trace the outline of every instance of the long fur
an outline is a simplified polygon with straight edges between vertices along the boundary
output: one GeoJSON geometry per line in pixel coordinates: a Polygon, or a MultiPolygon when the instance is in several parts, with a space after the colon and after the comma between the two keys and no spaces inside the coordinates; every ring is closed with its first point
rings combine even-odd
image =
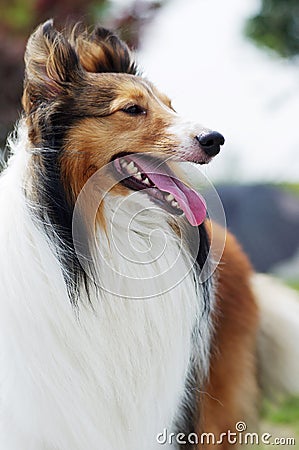
{"type": "MultiPolygon", "coordinates": [[[[32,160],[35,156],[35,150],[29,142],[27,125],[20,123],[18,140],[11,142],[12,157],[0,180],[0,209],[4,212],[0,229],[0,237],[2,244],[0,261],[2,278],[1,285],[0,343],[1,365],[1,421],[0,450],[39,449],[127,449],[145,450],[159,448],[155,437],[164,428],[175,431],[177,426],[181,431],[183,423],[192,421],[195,407],[191,387],[203,377],[208,368],[209,340],[208,304],[211,294],[199,284],[196,266],[182,282],[168,292],[163,292],[163,285],[158,287],[164,294],[153,298],[138,300],[129,298],[134,292],[134,285],[124,284],[125,299],[91,287],[88,297],[84,285],[80,286],[80,304],[77,309],[69,300],[68,275],[58,253],[59,238],[47,230],[52,227],[51,214],[46,215],[48,202],[43,203],[44,215],[40,214],[40,196],[28,195],[33,190],[43,189],[32,176],[32,160]],[[186,414],[186,407],[193,413],[186,414]]],[[[158,229],[164,233],[170,245],[161,259],[144,272],[141,265],[138,272],[141,277],[152,277],[155,284],[155,275],[167,271],[176,255],[180,242],[165,218],[164,212],[149,216],[146,210],[136,223],[135,236],[141,247],[147,245],[143,238],[158,229]]],[[[108,255],[113,268],[119,267],[119,253],[112,248],[105,232],[99,228],[98,238],[101,250],[108,255]]],[[[117,212],[116,233],[120,246],[126,230],[123,226],[133,214],[136,203],[132,202],[131,206],[117,212]]],[[[203,234],[198,266],[203,265],[207,252],[207,236],[203,234]]],[[[110,201],[106,215],[108,222],[114,210],[116,198],[110,201]]],[[[182,252],[179,267],[185,272],[188,253],[182,252]]],[[[127,276],[136,274],[127,263],[125,268],[127,276]]],[[[104,280],[112,276],[104,270],[99,277],[104,280]]]]}
{"type": "Polygon", "coordinates": [[[260,380],[264,392],[273,397],[283,394],[299,395],[299,351],[298,347],[299,333],[299,296],[297,292],[286,286],[280,281],[272,277],[260,274],[255,274],[252,279],[252,285],[259,308],[260,312],[260,324],[258,336],[258,348],[260,380]]]}
{"type": "MultiPolygon", "coordinates": [[[[213,304],[210,282],[200,283],[200,270],[205,263],[209,250],[209,240],[203,224],[199,230],[200,244],[197,262],[192,261],[188,245],[184,247],[167,214],[158,207],[152,215],[152,203],[138,192],[122,206],[123,191],[107,196],[102,212],[105,224],[114,223],[113,233],[99,222],[96,228],[95,240],[106,263],[95,268],[96,280],[90,280],[84,273],[74,249],[71,237],[75,186],[83,166],[72,160],[73,153],[64,151],[65,142],[69,145],[72,129],[81,119],[73,115],[75,98],[70,99],[72,88],[84,78],[74,49],[63,36],[54,32],[51,24],[47,23],[35,33],[29,42],[26,57],[27,68],[23,103],[26,115],[19,125],[16,138],[9,143],[12,155],[0,179],[1,241],[0,351],[1,359],[0,408],[0,450],[44,450],[126,449],[146,450],[160,448],[155,436],[166,427],[169,431],[194,429],[197,406],[193,391],[203,380],[208,371],[210,336],[209,314],[213,304]],[[151,264],[132,264],[128,258],[131,249],[126,246],[127,225],[139,210],[141,204],[142,210],[131,224],[135,244],[141,252],[147,250],[151,264]],[[156,294],[147,298],[134,280],[137,266],[139,279],[150,279],[156,294]],[[167,244],[158,260],[154,251],[161,245],[161,232],[167,244]],[[181,274],[186,274],[180,283],[174,283],[181,274]],[[175,259],[176,271],[168,270],[175,259]],[[120,282],[121,294],[113,292],[120,282]],[[171,281],[171,290],[166,282],[166,275],[171,281]],[[70,130],[67,140],[64,135],[70,130]],[[66,172],[62,177],[62,166],[66,172]]],[[[96,37],[107,42],[100,47],[107,59],[108,71],[112,70],[112,56],[121,54],[119,70],[131,73],[119,78],[108,75],[102,80],[112,86],[103,111],[115,101],[113,86],[135,86],[130,77],[135,70],[125,48],[108,32],[96,30],[96,37]]],[[[78,107],[87,118],[95,106],[82,103],[79,98],[78,107]]],[[[173,113],[165,115],[165,131],[169,120],[176,120],[173,113]]],[[[161,146],[162,131],[154,137],[161,146]]],[[[103,142],[102,160],[105,156],[105,138],[103,142]]],[[[169,136],[165,142],[172,146],[169,136]]]]}
{"type": "MultiPolygon", "coordinates": [[[[233,427],[244,411],[250,410],[256,395],[255,349],[257,328],[257,309],[250,285],[251,269],[247,259],[233,238],[229,236],[217,275],[201,283],[201,270],[210,263],[211,226],[207,223],[198,227],[199,247],[195,246],[184,216],[175,220],[163,209],[156,206],[141,192],[133,193],[117,182],[98,208],[92,226],[88,226],[89,210],[94,201],[93,194],[85,198],[82,209],[76,217],[76,206],[82,190],[92,177],[123,153],[154,153],[159,157],[208,163],[211,159],[199,146],[196,137],[207,128],[181,120],[173,110],[170,100],[140,74],[130,51],[113,33],[98,27],[90,34],[77,28],[70,34],[59,33],[50,20],[37,29],[28,42],[25,58],[26,70],[23,101],[24,115],[10,144],[11,157],[0,179],[0,243],[0,450],[157,450],[162,447],[155,438],[162,431],[187,434],[201,431],[203,424],[218,433],[233,427]],[[86,243],[73,236],[77,224],[87,236],[86,243]]],[[[259,292],[272,294],[271,287],[263,281],[254,283],[262,314],[261,355],[269,368],[267,354],[272,352],[278,317],[287,323],[293,318],[274,308],[259,292]],[[270,325],[264,317],[271,317],[270,325]]],[[[282,350],[276,359],[287,366],[291,361],[283,357],[286,346],[293,348],[298,320],[294,319],[290,333],[280,333],[282,350]]],[[[273,368],[272,379],[298,392],[298,382],[286,371],[278,375],[273,368]]],[[[107,173],[100,180],[109,184],[117,180],[107,173]]],[[[290,299],[289,310],[297,314],[298,304],[290,299]]],[[[293,361],[293,372],[298,371],[297,363],[293,361]]]]}

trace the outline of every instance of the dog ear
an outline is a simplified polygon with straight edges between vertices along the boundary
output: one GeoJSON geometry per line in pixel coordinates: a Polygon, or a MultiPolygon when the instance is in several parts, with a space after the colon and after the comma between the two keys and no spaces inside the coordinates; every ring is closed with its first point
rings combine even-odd
{"type": "Polygon", "coordinates": [[[102,27],[97,26],[91,34],[83,33],[79,33],[75,38],[77,51],[80,59],[81,64],[85,70],[89,72],[100,73],[108,72],[113,73],[125,73],[134,75],[138,75],[138,68],[131,52],[127,45],[114,34],[110,31],[102,27]]]}
{"type": "Polygon", "coordinates": [[[66,92],[71,83],[78,82],[83,75],[83,71],[81,67],[75,50],[63,35],[53,28],[53,20],[49,20],[38,27],[29,39],[25,54],[25,76],[23,100],[23,105],[26,113],[29,114],[40,105],[57,99],[61,93],[66,92]]]}

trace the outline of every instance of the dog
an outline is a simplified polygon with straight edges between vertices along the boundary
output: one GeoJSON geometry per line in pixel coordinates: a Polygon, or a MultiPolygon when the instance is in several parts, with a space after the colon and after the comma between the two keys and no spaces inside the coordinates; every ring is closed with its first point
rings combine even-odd
{"type": "MultiPolygon", "coordinates": [[[[191,187],[180,167],[182,162],[208,164],[219,152],[225,140],[220,133],[181,119],[173,108],[170,99],[141,74],[129,49],[115,34],[98,26],[90,33],[76,26],[70,33],[57,31],[51,20],[38,27],[28,41],[25,57],[24,112],[10,146],[12,155],[0,178],[1,240],[1,374],[0,391],[1,417],[0,450],[150,450],[168,448],[212,448],[214,444],[197,440],[203,431],[218,436],[241,420],[254,422],[259,391],[257,380],[257,361],[260,318],[268,303],[259,299],[259,288],[254,291],[251,265],[233,236],[228,233],[220,263],[215,272],[211,252],[212,239],[221,248],[224,231],[206,218],[206,204],[201,195],[191,187]]],[[[216,446],[225,450],[231,445],[226,441],[216,446]]],[[[296,301],[289,308],[296,310],[296,301]]]]}

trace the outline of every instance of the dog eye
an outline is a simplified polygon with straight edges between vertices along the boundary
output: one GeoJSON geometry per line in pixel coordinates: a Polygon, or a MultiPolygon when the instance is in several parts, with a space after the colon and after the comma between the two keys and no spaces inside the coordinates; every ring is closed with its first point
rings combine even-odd
{"type": "Polygon", "coordinates": [[[121,110],[127,114],[132,115],[142,115],[146,114],[146,110],[140,106],[138,105],[133,105],[126,107],[121,110]]]}

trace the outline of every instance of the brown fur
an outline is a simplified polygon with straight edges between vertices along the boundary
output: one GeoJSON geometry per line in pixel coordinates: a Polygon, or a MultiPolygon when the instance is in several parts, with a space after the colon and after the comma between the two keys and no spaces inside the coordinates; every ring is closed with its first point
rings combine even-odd
{"type": "Polygon", "coordinates": [[[80,26],[76,26],[71,34],[71,40],[79,56],[82,67],[88,72],[98,73],[102,73],[106,72],[111,73],[126,73],[134,75],[138,75],[138,70],[132,54],[126,44],[125,44],[115,35],[110,31],[101,27],[96,27],[90,35],[86,30],[82,30],[80,26]]]}
{"type": "MultiPolygon", "coordinates": [[[[77,36],[75,31],[69,39],[52,28],[51,23],[46,23],[33,34],[28,43],[26,54],[26,75],[23,102],[32,143],[40,147],[47,138],[48,129],[52,129],[52,135],[61,125],[60,121],[52,127],[56,114],[60,114],[65,122],[69,122],[69,126],[65,125],[66,131],[63,141],[64,150],[60,156],[61,173],[63,182],[71,200],[74,201],[88,178],[96,171],[110,162],[120,152],[154,152],[163,156],[174,155],[178,145],[174,137],[167,133],[167,129],[176,119],[169,99],[145,79],[131,74],[135,65],[128,48],[112,34],[106,30],[102,31],[98,27],[91,36],[86,33],[77,36]],[[122,110],[136,104],[143,108],[146,113],[133,117],[122,110]]],[[[117,187],[117,193],[125,193],[126,189],[117,187]]]]}
{"type": "MultiPolygon", "coordinates": [[[[246,256],[233,236],[228,233],[224,252],[220,263],[217,269],[217,283],[216,306],[214,314],[214,323],[215,331],[212,348],[209,380],[204,389],[202,408],[203,419],[197,431],[213,432],[217,436],[228,430],[236,431],[235,425],[239,421],[245,421],[250,428],[257,415],[257,409],[258,391],[256,377],[256,338],[258,322],[258,309],[250,285],[250,278],[253,272],[246,256]]],[[[224,450],[237,447],[233,445],[229,445],[225,439],[223,444],[215,446],[219,450],[224,450]]],[[[213,228],[216,232],[214,237],[217,241],[217,236],[222,236],[222,231],[213,224],[213,228]]],[[[210,445],[206,448],[212,449],[214,446],[210,445]]]]}
{"type": "Polygon", "coordinates": [[[35,33],[29,39],[25,55],[25,62],[26,68],[25,75],[23,99],[23,105],[27,118],[27,123],[29,127],[29,136],[33,144],[38,145],[42,137],[42,127],[45,122],[45,117],[49,112],[48,106],[51,105],[51,109],[56,109],[60,102],[59,97],[70,84],[78,84],[83,76],[83,73],[79,64],[77,56],[74,50],[63,35],[55,31],[52,26],[52,22],[48,21],[37,29],[35,33]]]}
{"type": "MultiPolygon", "coordinates": [[[[167,113],[152,100],[153,105],[147,104],[148,112],[151,108],[156,110],[146,116],[131,117],[122,112],[119,105],[117,112],[108,117],[83,119],[72,128],[67,135],[64,155],[61,160],[62,166],[62,171],[65,176],[66,184],[72,187],[73,194],[75,198],[88,178],[84,175],[88,167],[98,170],[105,166],[118,154],[123,152],[138,153],[142,148],[142,153],[151,152],[165,156],[173,151],[176,143],[168,137],[165,130],[168,124],[167,119],[167,113]],[[82,158],[86,166],[86,170],[82,172],[82,158]]],[[[134,102],[134,93],[130,93],[129,88],[123,101],[120,97],[117,100],[118,104],[122,105],[126,102],[134,102]]]]}
{"type": "MultiPolygon", "coordinates": [[[[29,41],[26,54],[26,74],[23,101],[32,144],[41,148],[56,135],[60,145],[57,159],[54,163],[59,165],[62,183],[67,194],[69,203],[73,204],[86,181],[99,169],[105,166],[118,154],[124,152],[152,152],[166,156],[175,155],[178,145],[174,137],[167,132],[175,117],[170,100],[145,79],[138,76],[136,65],[128,48],[111,33],[98,27],[92,34],[74,32],[68,37],[54,30],[50,21],[37,29],[29,41]],[[124,112],[124,108],[137,103],[146,113],[132,117],[124,112]],[[61,128],[66,129],[62,135],[61,128]]],[[[215,332],[213,342],[209,382],[204,388],[201,422],[196,431],[213,432],[217,435],[228,429],[234,431],[236,421],[247,419],[257,394],[255,367],[255,340],[257,324],[257,308],[249,284],[251,269],[247,259],[232,236],[228,235],[224,253],[217,271],[218,280],[216,306],[214,314],[215,332]]],[[[118,185],[114,189],[114,193],[125,195],[128,188],[118,185]]],[[[107,186],[111,185],[112,173],[106,173],[107,186]]],[[[105,228],[104,217],[100,209],[98,219],[105,228]]],[[[42,168],[43,153],[36,156],[42,168]]],[[[223,450],[229,448],[225,444],[216,448],[223,450]]],[[[216,229],[216,239],[222,233],[216,229]]]]}

